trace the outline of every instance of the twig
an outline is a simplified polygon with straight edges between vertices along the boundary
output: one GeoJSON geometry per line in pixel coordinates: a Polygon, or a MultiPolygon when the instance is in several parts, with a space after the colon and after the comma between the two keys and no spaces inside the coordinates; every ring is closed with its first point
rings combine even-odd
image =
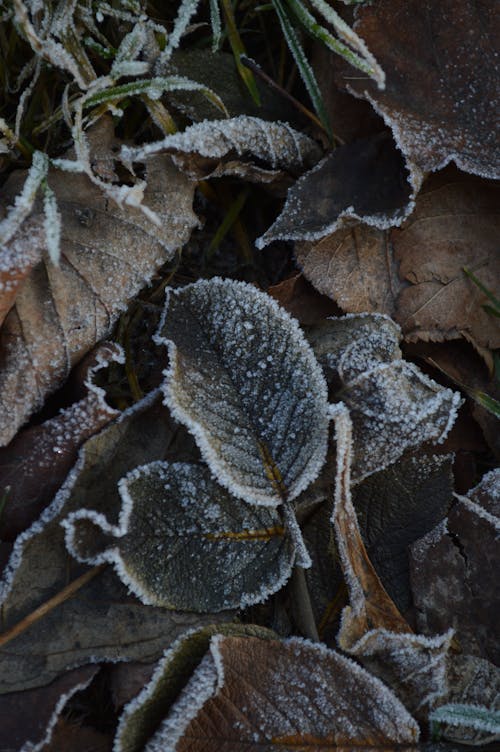
{"type": "Polygon", "coordinates": [[[55,608],[73,595],[80,589],[100,573],[108,564],[101,564],[89,570],[73,581],[51,598],[36,609],[15,625],[0,635],[0,648],[6,645],[55,608]]]}

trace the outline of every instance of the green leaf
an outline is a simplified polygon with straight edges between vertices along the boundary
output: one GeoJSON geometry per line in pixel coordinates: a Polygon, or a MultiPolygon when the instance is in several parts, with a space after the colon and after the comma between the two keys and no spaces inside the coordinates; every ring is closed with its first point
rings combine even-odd
{"type": "Polygon", "coordinates": [[[64,521],[67,548],[81,561],[93,564],[109,561],[113,563],[119,577],[144,603],[174,609],[201,612],[211,612],[244,607],[264,600],[283,585],[290,576],[295,556],[295,548],[275,510],[252,506],[235,498],[213,480],[207,467],[187,463],[155,462],[135,469],[120,481],[119,488],[123,504],[118,524],[113,526],[102,516],[91,510],[79,510],[64,521]]]}
{"type": "Polygon", "coordinates": [[[209,281],[201,281],[177,290],[169,290],[156,342],[169,344],[170,365],[163,387],[166,401],[178,419],[187,426],[195,438],[202,454],[217,480],[235,495],[252,504],[274,506],[298,496],[316,477],[323,464],[326,452],[328,420],[326,383],[312,352],[296,322],[268,296],[248,284],[215,278],[209,281]]]}
{"type": "Polygon", "coordinates": [[[314,108],[331,140],[333,138],[331,126],[318,83],[299,40],[297,33],[292,24],[289,13],[283,4],[281,0],[272,0],[273,6],[277,14],[285,39],[295,61],[298,69],[311,99],[314,108]]]}
{"type": "Polygon", "coordinates": [[[500,711],[481,706],[455,703],[450,703],[439,707],[430,713],[429,720],[436,723],[458,726],[475,729],[497,735],[500,735],[500,711]]]}

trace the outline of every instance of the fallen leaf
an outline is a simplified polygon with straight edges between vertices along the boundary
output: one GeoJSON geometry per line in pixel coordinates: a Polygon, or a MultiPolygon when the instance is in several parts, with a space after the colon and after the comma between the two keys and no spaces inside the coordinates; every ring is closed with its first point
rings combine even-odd
{"type": "Polygon", "coordinates": [[[271,630],[251,624],[237,623],[227,624],[214,624],[189,630],[180,636],[165,653],[157,665],[149,683],[144,686],[142,690],[125,708],[120,720],[116,735],[114,749],[118,752],[142,752],[150,739],[157,731],[171,706],[181,694],[209,647],[213,635],[258,637],[263,640],[273,640],[277,637],[271,630]]]}
{"type": "Polygon", "coordinates": [[[344,575],[349,592],[350,605],[344,609],[337,639],[342,650],[355,656],[373,673],[394,689],[398,696],[418,719],[425,719],[428,711],[439,699],[447,695],[447,659],[453,634],[452,630],[440,635],[429,637],[414,634],[385,590],[368,556],[360,531],[351,496],[350,472],[352,447],[352,427],[347,408],[341,402],[333,411],[336,431],[337,453],[337,465],[335,499],[332,521],[335,529],[337,546],[344,575]]]}
{"type": "Polygon", "coordinates": [[[341,312],[335,303],[319,293],[305,278],[302,274],[296,274],[270,287],[267,291],[282,307],[304,327],[320,323],[325,318],[332,315],[339,315],[341,312]]]}
{"type": "Polygon", "coordinates": [[[388,594],[401,612],[407,611],[412,604],[408,547],[432,529],[446,516],[453,498],[452,455],[434,455],[420,451],[404,455],[390,467],[372,475],[353,488],[353,501],[368,556],[388,594]]]}
{"type": "Polygon", "coordinates": [[[204,613],[244,607],[264,601],[289,579],[295,557],[295,547],[275,509],[253,506],[237,499],[215,482],[208,468],[186,463],[155,462],[135,469],[119,482],[122,507],[118,524],[112,526],[103,515],[92,510],[81,509],[71,514],[64,522],[67,549],[80,561],[95,565],[107,561],[113,564],[118,576],[141,601],[147,604],[204,613]]]}
{"type": "Polygon", "coordinates": [[[465,337],[478,348],[500,347],[500,333],[495,319],[481,307],[488,302],[487,296],[462,270],[468,267],[487,288],[493,291],[500,286],[497,240],[499,231],[497,210],[499,190],[496,185],[448,169],[441,174],[430,177],[417,197],[414,210],[399,229],[383,230],[359,224],[339,229],[318,242],[301,242],[296,244],[296,256],[304,274],[319,292],[332,298],[344,310],[350,313],[377,312],[390,314],[400,324],[406,340],[443,340],[465,337]]]}
{"type": "Polygon", "coordinates": [[[500,329],[496,318],[483,309],[483,304],[489,302],[486,295],[464,272],[464,267],[469,268],[486,288],[495,291],[500,287],[500,265],[498,261],[498,236],[500,228],[498,213],[499,187],[471,177],[463,178],[450,171],[445,175],[438,175],[428,180],[416,203],[415,210],[401,228],[394,229],[391,234],[395,260],[399,265],[399,275],[406,284],[401,291],[396,304],[395,319],[400,323],[406,339],[411,341],[452,339],[462,336],[481,347],[494,348],[500,347],[500,329]]]}
{"type": "MultiPolygon", "coordinates": [[[[78,461],[52,503],[34,525],[18,537],[0,588],[4,629],[9,630],[81,574],[82,567],[68,559],[61,522],[69,513],[84,507],[97,510],[112,522],[117,520],[121,506],[117,483],[121,477],[138,465],[171,456],[176,457],[190,446],[196,458],[196,448],[183,428],[173,421],[168,411],[161,404],[158,392],[154,392],[87,441],[80,450],[78,461]]],[[[0,658],[1,694],[47,684],[70,667],[103,660],[155,660],[172,640],[188,627],[218,618],[190,614],[146,606],[130,596],[111,568],[105,568],[70,598],[45,615],[40,625],[35,623],[2,647],[0,658]]]]}
{"type": "Polygon", "coordinates": [[[125,164],[144,161],[160,155],[171,154],[174,164],[192,179],[197,180],[225,175],[235,175],[252,181],[268,182],[282,177],[283,171],[298,175],[320,159],[321,150],[313,140],[285,123],[269,122],[256,117],[241,116],[224,120],[211,120],[189,126],[184,132],[166,136],[163,140],[136,147],[122,146],[121,156],[125,164]],[[259,162],[267,163],[269,167],[260,167],[259,162]]]}
{"type": "Polygon", "coordinates": [[[269,297],[248,284],[215,278],[168,292],[157,341],[169,346],[170,365],[163,388],[166,401],[175,417],[186,425],[195,438],[204,459],[219,482],[233,494],[251,504],[274,506],[297,497],[317,476],[325,460],[328,424],[326,383],[312,351],[297,323],[269,297]]]}
{"type": "Polygon", "coordinates": [[[400,153],[395,147],[390,135],[383,133],[370,138],[339,147],[311,170],[300,178],[289,191],[283,211],[268,230],[256,242],[257,248],[262,248],[274,240],[319,240],[344,225],[346,220],[361,219],[367,224],[382,229],[401,223],[414,206],[414,195],[420,186],[421,179],[419,175],[410,172],[400,153]]]}
{"type": "MultiPolygon", "coordinates": [[[[113,204],[86,175],[53,170],[49,175],[50,186],[56,195],[62,218],[61,258],[58,268],[51,263],[45,250],[45,237],[39,222],[32,225],[32,244],[38,248],[42,260],[33,267],[21,286],[0,331],[0,445],[7,444],[30,415],[43,404],[45,397],[64,381],[73,365],[101,339],[109,333],[119,314],[165,261],[188,240],[192,229],[199,223],[192,210],[194,185],[173,166],[169,158],[157,156],[147,167],[148,186],[145,192],[145,203],[160,216],[162,223],[159,228],[138,209],[127,207],[126,213],[113,204]]],[[[9,268],[26,267],[26,231],[20,230],[1,253],[7,255],[9,268]]],[[[14,173],[3,187],[7,199],[15,199],[24,174],[14,173]]],[[[36,216],[42,211],[35,208],[36,216]]]]}
{"type": "MultiPolygon", "coordinates": [[[[280,642],[260,639],[256,637],[236,637],[217,635],[211,638],[209,649],[186,686],[180,700],[171,709],[145,748],[149,752],[216,750],[220,752],[236,752],[257,745],[262,752],[269,752],[277,748],[308,748],[334,752],[354,747],[366,750],[373,748],[416,750],[419,733],[418,726],[401,703],[383,684],[350,660],[320,645],[296,638],[280,642]]],[[[138,748],[122,745],[119,750],[134,750],[138,748]]]]}
{"type": "Polygon", "coordinates": [[[349,409],[353,426],[353,451],[352,480],[356,483],[390,465],[407,450],[421,446],[425,442],[440,443],[445,438],[454,422],[457,410],[461,402],[460,395],[442,387],[427,377],[412,363],[402,360],[399,345],[401,334],[398,326],[386,316],[379,314],[349,314],[344,317],[330,319],[308,331],[308,337],[328,382],[332,400],[342,399],[349,409]]]}
{"type": "Polygon", "coordinates": [[[497,573],[499,561],[498,546],[500,483],[500,472],[493,471],[486,475],[478,486],[469,493],[469,498],[459,497],[445,521],[413,545],[410,550],[411,574],[413,597],[417,611],[417,622],[420,629],[427,634],[453,627],[465,653],[484,658],[496,664],[500,663],[500,643],[498,639],[497,616],[500,607],[497,583],[497,573]]]}
{"type": "Polygon", "coordinates": [[[82,725],[60,718],[55,726],[51,740],[47,745],[43,747],[43,752],[74,752],[109,752],[111,743],[110,735],[97,731],[94,727],[82,725]]]}
{"type": "Polygon", "coordinates": [[[34,238],[42,238],[43,222],[40,217],[23,223],[18,233],[15,247],[8,244],[0,247],[0,327],[14,302],[19,290],[35,265],[40,262],[42,255],[41,243],[34,242],[34,238]]]}
{"type": "Polygon", "coordinates": [[[305,276],[319,292],[335,301],[342,310],[351,313],[376,312],[394,316],[395,304],[402,285],[389,241],[388,231],[357,223],[339,229],[316,242],[312,241],[303,241],[295,243],[295,252],[297,261],[305,276]]]}
{"type": "Polygon", "coordinates": [[[65,704],[75,693],[87,687],[99,670],[99,666],[85,666],[70,671],[62,675],[47,686],[6,694],[0,695],[0,711],[2,723],[1,749],[24,752],[35,752],[45,747],[50,740],[52,731],[65,704]]]}
{"type": "Polygon", "coordinates": [[[123,353],[118,345],[111,343],[101,343],[94,352],[92,365],[89,362],[84,382],[87,396],[63,410],[55,417],[39,425],[28,428],[20,432],[7,447],[0,449],[0,498],[6,493],[6,503],[0,519],[0,535],[3,540],[12,540],[36,520],[62,484],[76,460],[78,449],[84,441],[97,432],[120,413],[106,403],[104,390],[94,384],[94,375],[100,370],[108,367],[111,362],[123,362],[123,353]]]}
{"type": "Polygon", "coordinates": [[[453,160],[460,169],[486,177],[499,178],[500,157],[496,135],[496,115],[497,93],[495,89],[496,49],[495,41],[499,31],[494,6],[488,3],[472,4],[463,0],[446,0],[437,4],[429,0],[380,0],[375,4],[358,9],[355,31],[364,41],[386,74],[386,87],[380,90],[369,78],[352,76],[352,69],[346,66],[338,80],[353,93],[368,100],[391,127],[397,142],[403,153],[423,171],[436,171],[453,160]]]}

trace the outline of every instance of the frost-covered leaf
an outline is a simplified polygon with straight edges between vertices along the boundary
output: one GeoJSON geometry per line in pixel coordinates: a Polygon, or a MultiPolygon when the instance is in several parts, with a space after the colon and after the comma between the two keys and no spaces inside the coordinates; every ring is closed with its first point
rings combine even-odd
{"type": "Polygon", "coordinates": [[[400,224],[413,208],[414,196],[420,185],[420,176],[411,174],[400,153],[386,132],[376,136],[337,148],[317,166],[301,177],[289,191],[284,209],[274,223],[255,244],[260,248],[277,239],[304,240],[317,240],[330,234],[344,223],[346,219],[361,219],[366,223],[381,229],[400,224]]]}
{"type": "Polygon", "coordinates": [[[99,670],[99,666],[85,666],[73,670],[54,680],[50,685],[20,692],[0,695],[0,712],[2,720],[1,749],[15,752],[37,752],[44,749],[51,736],[58,718],[68,700],[77,692],[87,687],[99,670]]]}
{"type": "Polygon", "coordinates": [[[352,427],[346,407],[341,403],[332,409],[336,429],[337,459],[335,502],[332,519],[335,529],[337,546],[344,575],[349,591],[350,605],[344,609],[338,639],[339,646],[345,651],[355,656],[371,671],[396,691],[398,696],[417,718],[421,718],[448,691],[447,678],[447,659],[453,634],[452,629],[441,635],[430,637],[414,635],[383,587],[367,554],[361,535],[351,496],[350,471],[352,447],[352,427]]]}
{"type": "Polygon", "coordinates": [[[314,480],[323,464],[326,455],[328,421],[326,383],[312,351],[295,321],[269,297],[248,284],[215,278],[209,281],[201,281],[178,290],[169,290],[157,340],[169,345],[170,365],[164,386],[166,401],[177,418],[185,423],[194,436],[205,459],[219,481],[237,496],[253,504],[276,506],[286,499],[294,499],[314,480]]]}
{"type": "Polygon", "coordinates": [[[500,343],[497,321],[482,308],[488,301],[487,296],[462,270],[469,267],[488,289],[495,290],[500,286],[497,239],[499,231],[498,212],[499,190],[497,186],[448,168],[445,172],[429,177],[416,199],[414,211],[398,229],[382,230],[360,224],[339,229],[318,242],[301,242],[296,245],[296,255],[305,275],[320,292],[332,298],[346,312],[380,312],[389,314],[399,323],[406,339],[439,341],[464,337],[480,347],[498,347],[500,343]]]}
{"type": "MultiPolygon", "coordinates": [[[[338,752],[350,748],[394,748],[414,751],[419,735],[418,726],[401,703],[387,688],[352,661],[320,645],[296,638],[281,642],[260,639],[256,637],[226,637],[217,634],[210,640],[210,647],[179,698],[145,747],[145,752],[197,752],[202,750],[222,752],[240,752],[254,746],[265,752],[280,748],[320,749],[325,752],[338,752]]],[[[119,752],[135,752],[137,747],[117,747],[119,752]]]]}
{"type": "MultiPolygon", "coordinates": [[[[30,266],[34,264],[30,274],[25,278],[0,332],[0,444],[7,444],[32,412],[41,406],[47,394],[59,387],[75,363],[110,331],[119,314],[130,300],[174,252],[187,241],[197,220],[191,208],[194,186],[171,163],[168,157],[157,156],[148,166],[148,187],[145,193],[145,202],[162,217],[162,227],[157,227],[140,210],[129,207],[124,212],[116,206],[83,174],[70,174],[59,171],[52,172],[49,177],[62,217],[61,256],[59,266],[55,267],[45,251],[45,240],[39,226],[34,227],[31,239],[38,251],[27,251],[31,233],[20,231],[1,252],[0,267],[4,259],[9,277],[16,274],[17,260],[23,276],[30,266]]],[[[7,196],[15,196],[25,176],[16,172],[3,187],[7,196]]]]}
{"type": "Polygon", "coordinates": [[[408,547],[428,532],[446,516],[453,497],[452,457],[448,455],[435,455],[419,452],[405,455],[390,467],[367,478],[353,489],[353,501],[368,555],[389,595],[401,611],[405,612],[412,603],[410,585],[408,547]]]}
{"type": "Polygon", "coordinates": [[[81,561],[93,564],[111,561],[119,577],[144,603],[197,612],[214,612],[226,609],[241,608],[264,600],[283,585],[290,576],[295,556],[295,548],[276,510],[252,506],[236,498],[214,481],[207,467],[185,463],[156,462],[136,469],[120,480],[119,488],[123,504],[118,524],[114,526],[93,511],[83,509],[72,514],[64,522],[68,550],[81,561]]]}
{"type": "Polygon", "coordinates": [[[358,10],[355,31],[364,41],[386,74],[386,87],[380,91],[374,83],[363,77],[353,78],[351,69],[346,65],[338,80],[356,95],[368,99],[391,127],[400,148],[422,171],[437,170],[453,160],[460,169],[487,177],[500,177],[500,157],[496,135],[497,96],[494,71],[497,67],[495,39],[499,31],[494,5],[490,3],[472,4],[464,0],[448,0],[438,3],[428,0],[379,0],[358,10]]]}
{"type": "Polygon", "coordinates": [[[417,610],[417,624],[425,634],[453,627],[464,650],[469,654],[480,656],[498,664],[500,660],[500,644],[497,627],[500,598],[498,587],[498,571],[500,560],[498,542],[499,524],[498,509],[500,494],[500,471],[493,471],[484,477],[481,483],[469,494],[469,498],[459,497],[445,521],[412,546],[410,554],[413,597],[417,610]]]}
{"type": "Polygon", "coordinates": [[[265,181],[273,180],[282,171],[300,173],[316,162],[321,157],[321,150],[313,140],[297,131],[287,124],[270,122],[252,116],[240,116],[224,120],[214,120],[192,125],[183,132],[167,136],[163,140],[138,147],[123,146],[121,154],[124,162],[141,162],[161,154],[171,154],[174,162],[179,168],[193,179],[231,175],[240,175],[248,180],[265,181]],[[267,164],[265,168],[259,165],[261,161],[267,164]]]}
{"type": "Polygon", "coordinates": [[[5,540],[12,540],[38,518],[45,507],[52,499],[76,460],[79,446],[119,414],[106,403],[104,390],[94,384],[95,374],[113,362],[123,362],[123,353],[118,345],[110,343],[101,343],[89,357],[92,361],[87,364],[83,385],[87,392],[85,397],[64,409],[56,416],[39,425],[28,428],[20,432],[7,447],[0,449],[0,499],[5,494],[8,501],[0,517],[0,537],[5,540]]]}
{"type": "MultiPolygon", "coordinates": [[[[14,235],[26,217],[30,214],[38,191],[42,183],[46,178],[49,166],[49,161],[47,155],[37,150],[33,155],[31,166],[27,172],[25,178],[24,183],[15,197],[12,206],[8,209],[6,217],[0,223],[0,245],[2,246],[8,243],[14,235]]],[[[2,275],[3,273],[3,263],[2,265],[2,275]]]]}
{"type": "Polygon", "coordinates": [[[449,703],[439,707],[431,713],[430,718],[431,722],[469,729],[473,729],[480,732],[485,732],[487,736],[482,743],[486,744],[500,739],[500,710],[493,709],[478,705],[471,705],[455,703],[449,703]]]}
{"type": "MultiPolygon", "coordinates": [[[[164,458],[171,459],[183,454],[196,456],[196,448],[185,430],[173,421],[167,410],[161,406],[159,393],[154,392],[86,442],[80,451],[78,461],[52,503],[34,525],[18,537],[0,588],[4,629],[9,629],[86,570],[68,558],[61,521],[71,512],[84,507],[105,515],[113,524],[117,522],[121,506],[117,485],[120,478],[138,465],[164,458]]],[[[35,624],[2,647],[0,658],[0,694],[47,684],[70,667],[103,660],[156,660],[170,642],[188,627],[214,621],[214,616],[202,616],[146,606],[131,596],[109,566],[71,597],[43,617],[43,622],[35,624]]]]}
{"type": "Polygon", "coordinates": [[[455,419],[460,400],[459,394],[443,388],[423,374],[414,364],[402,360],[398,344],[400,337],[399,327],[387,317],[380,314],[363,314],[331,319],[309,331],[308,336],[318,359],[323,368],[333,396],[341,397],[349,409],[353,425],[353,481],[357,482],[389,465],[410,448],[416,448],[425,442],[439,443],[445,438],[455,419]]]}
{"type": "Polygon", "coordinates": [[[23,222],[17,233],[15,244],[8,244],[0,247],[0,327],[8,312],[14,303],[17,293],[35,265],[41,261],[44,238],[44,231],[42,227],[42,217],[23,222]]]}
{"type": "Polygon", "coordinates": [[[177,699],[210,646],[211,639],[214,635],[235,636],[241,637],[248,636],[271,640],[276,637],[275,633],[262,627],[250,624],[217,624],[190,630],[178,638],[166,652],[164,656],[158,664],[150,681],[137,696],[124,709],[116,735],[114,748],[115,752],[142,752],[148,741],[158,729],[170,708],[177,699]]]}

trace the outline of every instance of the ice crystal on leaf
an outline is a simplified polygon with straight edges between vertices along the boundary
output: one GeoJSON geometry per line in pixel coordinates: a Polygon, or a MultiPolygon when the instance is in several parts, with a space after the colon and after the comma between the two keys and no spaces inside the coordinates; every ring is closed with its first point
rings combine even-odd
{"type": "Polygon", "coordinates": [[[135,469],[118,483],[123,504],[118,525],[110,525],[104,517],[91,510],[78,510],[65,521],[67,548],[80,560],[95,564],[105,561],[112,561],[119,576],[145,603],[179,609],[206,612],[241,607],[263,600],[282,586],[290,575],[294,557],[294,546],[275,510],[252,506],[233,497],[213,480],[207,468],[189,463],[156,462],[135,469]],[[104,531],[112,536],[108,547],[102,551],[96,550],[96,544],[104,531]]]}
{"type": "Polygon", "coordinates": [[[170,367],[163,387],[166,401],[176,417],[187,426],[196,439],[202,454],[218,481],[235,495],[253,504],[274,506],[298,496],[316,477],[324,462],[326,452],[328,419],[326,383],[312,351],[295,321],[269,297],[248,284],[215,278],[169,292],[156,341],[169,345],[170,367]]]}

